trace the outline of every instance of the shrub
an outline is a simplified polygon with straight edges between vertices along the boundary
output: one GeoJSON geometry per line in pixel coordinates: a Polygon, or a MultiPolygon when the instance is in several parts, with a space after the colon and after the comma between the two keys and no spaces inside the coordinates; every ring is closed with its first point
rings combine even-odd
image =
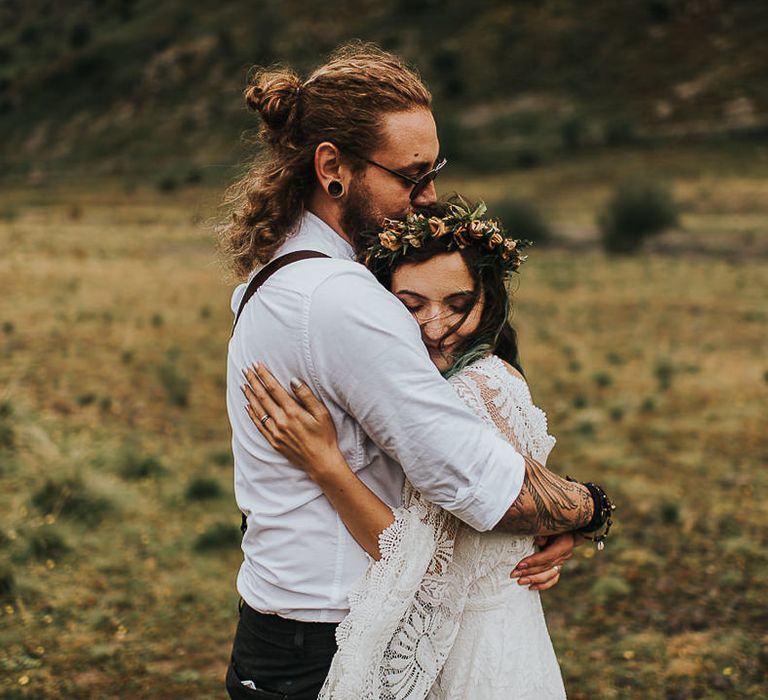
{"type": "Polygon", "coordinates": [[[231,466],[233,461],[232,451],[229,447],[225,448],[214,450],[209,453],[209,460],[215,465],[220,467],[231,466]]]}
{"type": "Polygon", "coordinates": [[[657,380],[659,391],[666,391],[671,387],[673,378],[675,373],[675,368],[668,360],[660,360],[656,365],[654,369],[654,374],[657,380]]]}
{"type": "Polygon", "coordinates": [[[608,146],[622,146],[634,143],[637,139],[633,125],[627,120],[620,118],[615,118],[606,123],[603,130],[603,135],[604,143],[608,146]]]}
{"type": "Polygon", "coordinates": [[[563,148],[567,150],[576,150],[585,145],[587,128],[587,124],[583,115],[579,114],[572,114],[565,119],[560,127],[560,134],[563,148]]]}
{"type": "Polygon", "coordinates": [[[241,542],[241,533],[239,527],[229,523],[224,523],[220,522],[210,526],[196,538],[194,545],[195,551],[204,552],[226,549],[233,549],[239,547],[241,542]]]}
{"type": "Polygon", "coordinates": [[[191,381],[181,373],[174,361],[169,359],[158,368],[158,376],[162,385],[166,392],[168,399],[171,404],[182,408],[188,406],[188,401],[191,381]]]}
{"type": "Polygon", "coordinates": [[[511,198],[497,201],[488,207],[493,216],[500,218],[507,230],[516,238],[527,239],[540,244],[545,244],[552,240],[552,232],[537,208],[532,202],[511,198]]]}
{"type": "Polygon", "coordinates": [[[578,409],[585,408],[588,403],[586,396],[582,394],[577,394],[573,399],[572,403],[574,408],[578,409]]]}
{"type": "Polygon", "coordinates": [[[156,186],[159,192],[164,194],[168,194],[172,193],[178,189],[179,184],[175,177],[171,176],[162,176],[157,182],[156,186]]]}
{"type": "Polygon", "coordinates": [[[13,572],[9,564],[4,563],[0,563],[0,600],[6,600],[12,598],[16,591],[16,584],[13,572]]]}
{"type": "Polygon", "coordinates": [[[600,603],[604,603],[627,596],[631,593],[631,588],[627,581],[621,577],[617,576],[602,576],[595,581],[591,588],[591,595],[600,603]]]}
{"type": "Polygon", "coordinates": [[[543,159],[541,154],[539,151],[532,148],[520,148],[512,154],[511,159],[513,166],[519,169],[527,170],[535,168],[541,165],[543,159]]]}
{"type": "Polygon", "coordinates": [[[680,506],[676,501],[664,500],[659,505],[659,518],[662,523],[669,525],[678,523],[680,519],[680,506]]]}
{"type": "Polygon", "coordinates": [[[192,501],[208,500],[218,498],[223,495],[223,489],[216,480],[208,478],[195,478],[189,484],[186,491],[186,499],[192,501]]]}
{"type": "Polygon", "coordinates": [[[127,480],[140,480],[164,475],[168,471],[160,460],[154,456],[148,455],[141,455],[135,446],[128,444],[123,447],[118,456],[118,471],[121,477],[127,480]]]}
{"type": "Polygon", "coordinates": [[[28,537],[29,554],[39,560],[58,559],[69,552],[70,548],[61,535],[55,530],[45,527],[33,531],[28,537]]]}
{"type": "Polygon", "coordinates": [[[16,437],[15,432],[12,426],[4,422],[0,422],[0,449],[11,451],[15,450],[16,442],[16,437]]]}
{"type": "Polygon", "coordinates": [[[194,185],[201,184],[203,177],[202,172],[196,168],[190,168],[187,172],[185,176],[184,180],[186,184],[194,185]]]}
{"type": "Polygon", "coordinates": [[[614,422],[620,422],[624,416],[624,411],[623,407],[619,406],[613,406],[609,411],[609,415],[610,419],[614,422]]]}
{"type": "Polygon", "coordinates": [[[85,393],[78,394],[75,399],[76,402],[79,406],[84,407],[92,404],[96,401],[97,397],[95,393],[91,392],[83,392],[85,393]]]}
{"type": "Polygon", "coordinates": [[[610,253],[632,253],[639,249],[645,239],[677,225],[679,218],[678,208],[668,189],[653,181],[635,180],[619,183],[605,209],[597,216],[604,249],[610,253]]]}
{"type": "Polygon", "coordinates": [[[592,375],[593,380],[598,387],[603,388],[610,386],[612,384],[613,380],[612,376],[606,372],[597,372],[592,375]]]}
{"type": "Polygon", "coordinates": [[[69,39],[70,45],[74,48],[82,48],[91,41],[91,28],[87,23],[79,22],[73,26],[70,32],[69,39]]]}
{"type": "Polygon", "coordinates": [[[61,480],[48,479],[32,496],[32,504],[43,514],[57,514],[83,523],[87,525],[96,525],[101,522],[107,513],[111,511],[112,505],[106,498],[92,494],[80,478],[69,478],[61,480]]]}

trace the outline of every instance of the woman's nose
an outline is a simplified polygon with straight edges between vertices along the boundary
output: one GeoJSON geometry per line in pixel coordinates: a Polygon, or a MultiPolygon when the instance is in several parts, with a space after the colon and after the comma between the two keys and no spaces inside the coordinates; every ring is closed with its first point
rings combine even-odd
{"type": "Polygon", "coordinates": [[[420,322],[422,333],[427,340],[433,342],[439,341],[445,334],[448,329],[448,325],[445,318],[437,312],[429,317],[420,322]]]}

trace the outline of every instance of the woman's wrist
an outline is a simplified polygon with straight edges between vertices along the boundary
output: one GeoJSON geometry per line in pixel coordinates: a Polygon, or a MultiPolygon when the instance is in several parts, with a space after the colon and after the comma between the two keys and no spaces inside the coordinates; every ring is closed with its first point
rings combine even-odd
{"type": "Polygon", "coordinates": [[[321,486],[332,482],[340,476],[352,472],[342,452],[337,447],[337,449],[319,454],[313,462],[309,471],[312,479],[321,486]]]}

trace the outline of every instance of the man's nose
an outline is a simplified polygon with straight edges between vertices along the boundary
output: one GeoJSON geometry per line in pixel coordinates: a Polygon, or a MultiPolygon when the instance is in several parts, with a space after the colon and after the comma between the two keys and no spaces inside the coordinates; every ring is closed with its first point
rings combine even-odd
{"type": "Polygon", "coordinates": [[[433,204],[437,201],[437,195],[434,180],[429,183],[419,195],[413,200],[413,204],[420,206],[425,206],[433,204]]]}

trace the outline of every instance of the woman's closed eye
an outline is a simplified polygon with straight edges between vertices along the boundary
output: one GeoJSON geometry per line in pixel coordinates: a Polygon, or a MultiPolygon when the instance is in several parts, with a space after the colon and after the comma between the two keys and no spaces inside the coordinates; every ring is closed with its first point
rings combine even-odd
{"type": "MultiPolygon", "coordinates": [[[[438,316],[463,314],[467,312],[472,308],[473,302],[464,302],[462,303],[451,304],[447,305],[446,310],[436,315],[438,316]]],[[[419,314],[424,309],[424,305],[413,305],[405,304],[407,310],[412,314],[419,314]]]]}

